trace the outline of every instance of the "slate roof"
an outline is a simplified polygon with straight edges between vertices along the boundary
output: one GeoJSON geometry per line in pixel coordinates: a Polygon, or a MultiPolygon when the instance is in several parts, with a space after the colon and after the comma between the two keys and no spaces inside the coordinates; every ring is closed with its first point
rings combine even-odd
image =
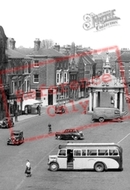
{"type": "Polygon", "coordinates": [[[25,55],[30,56],[30,55],[33,56],[40,56],[55,57],[63,57],[66,56],[61,53],[53,49],[45,49],[41,48],[37,51],[33,49],[35,48],[19,48],[21,49],[17,49],[17,50],[25,55]]]}
{"type": "Polygon", "coordinates": [[[31,59],[18,51],[16,50],[18,49],[8,49],[7,48],[6,53],[8,56],[8,58],[15,59],[28,59],[26,58],[31,59]]]}
{"type": "Polygon", "coordinates": [[[126,52],[124,52],[120,55],[118,59],[116,59],[117,63],[119,58],[119,60],[121,60],[123,62],[130,62],[130,51],[126,52]]]}

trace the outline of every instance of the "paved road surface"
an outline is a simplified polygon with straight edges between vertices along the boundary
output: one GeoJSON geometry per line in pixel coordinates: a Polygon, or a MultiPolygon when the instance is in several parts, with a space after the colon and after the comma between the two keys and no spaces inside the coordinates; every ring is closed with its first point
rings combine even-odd
{"type": "Polygon", "coordinates": [[[0,189],[9,190],[37,190],[35,189],[42,190],[62,190],[71,189],[73,190],[77,189],[84,190],[88,189],[91,190],[112,190],[110,189],[119,190],[130,190],[130,185],[129,181],[130,177],[130,163],[129,159],[130,155],[129,143],[130,139],[130,121],[125,121],[122,123],[109,123],[104,125],[98,124],[97,126],[93,126],[86,128],[84,126],[89,124],[93,125],[91,122],[91,116],[89,115],[82,114],[82,109],[80,105],[76,105],[77,111],[72,112],[72,107],[68,108],[69,113],[61,115],[59,114],[54,117],[44,114],[41,116],[32,117],[31,119],[27,119],[17,123],[15,123],[15,129],[22,129],[26,140],[29,141],[19,146],[6,146],[6,140],[9,134],[8,129],[0,129],[0,172],[1,170],[0,177],[1,177],[0,184],[0,189]],[[83,127],[84,129],[85,140],[79,142],[119,142],[123,148],[124,152],[124,170],[121,172],[108,171],[110,172],[97,173],[92,171],[77,171],[79,172],[71,171],[66,171],[50,172],[47,165],[48,155],[57,153],[57,146],[65,141],[55,140],[54,136],[47,138],[41,138],[40,141],[37,137],[48,134],[48,130],[47,127],[49,121],[52,125],[53,132],[57,131],[72,127],[83,127]],[[33,172],[32,178],[26,178],[24,174],[26,159],[28,159],[31,161],[33,172]]]}

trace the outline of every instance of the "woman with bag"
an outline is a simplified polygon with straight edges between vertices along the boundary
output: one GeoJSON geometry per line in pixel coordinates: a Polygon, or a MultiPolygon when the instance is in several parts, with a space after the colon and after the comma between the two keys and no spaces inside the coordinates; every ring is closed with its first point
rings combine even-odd
{"type": "Polygon", "coordinates": [[[31,165],[28,159],[26,163],[26,167],[25,171],[26,177],[31,177],[31,165]]]}

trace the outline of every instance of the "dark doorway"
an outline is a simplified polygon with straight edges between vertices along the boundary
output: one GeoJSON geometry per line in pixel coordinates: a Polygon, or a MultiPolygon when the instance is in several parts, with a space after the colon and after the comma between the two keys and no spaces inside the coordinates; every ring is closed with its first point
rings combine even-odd
{"type": "Polygon", "coordinates": [[[53,90],[48,90],[48,105],[53,105],[53,90]]]}

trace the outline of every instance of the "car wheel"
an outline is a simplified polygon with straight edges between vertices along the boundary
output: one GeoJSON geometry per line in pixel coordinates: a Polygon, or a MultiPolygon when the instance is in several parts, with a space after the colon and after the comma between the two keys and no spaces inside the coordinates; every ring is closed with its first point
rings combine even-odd
{"type": "Polygon", "coordinates": [[[57,139],[61,140],[60,139],[62,138],[58,135],[57,134],[57,139]]]}
{"type": "Polygon", "coordinates": [[[8,145],[9,145],[8,141],[7,144],[8,145]]]}
{"type": "Polygon", "coordinates": [[[105,168],[104,164],[100,162],[99,162],[95,164],[94,168],[96,172],[103,172],[105,168]]]}
{"type": "Polygon", "coordinates": [[[58,138],[56,134],[55,139],[59,139],[58,138]]]}
{"type": "Polygon", "coordinates": [[[50,164],[49,169],[52,171],[57,171],[59,167],[57,163],[54,162],[50,164]]]}
{"type": "Polygon", "coordinates": [[[102,122],[100,123],[104,122],[104,118],[102,117],[100,117],[99,120],[99,122],[102,122]]]}
{"type": "Polygon", "coordinates": [[[74,140],[78,140],[78,137],[76,136],[73,137],[74,140]]]}

